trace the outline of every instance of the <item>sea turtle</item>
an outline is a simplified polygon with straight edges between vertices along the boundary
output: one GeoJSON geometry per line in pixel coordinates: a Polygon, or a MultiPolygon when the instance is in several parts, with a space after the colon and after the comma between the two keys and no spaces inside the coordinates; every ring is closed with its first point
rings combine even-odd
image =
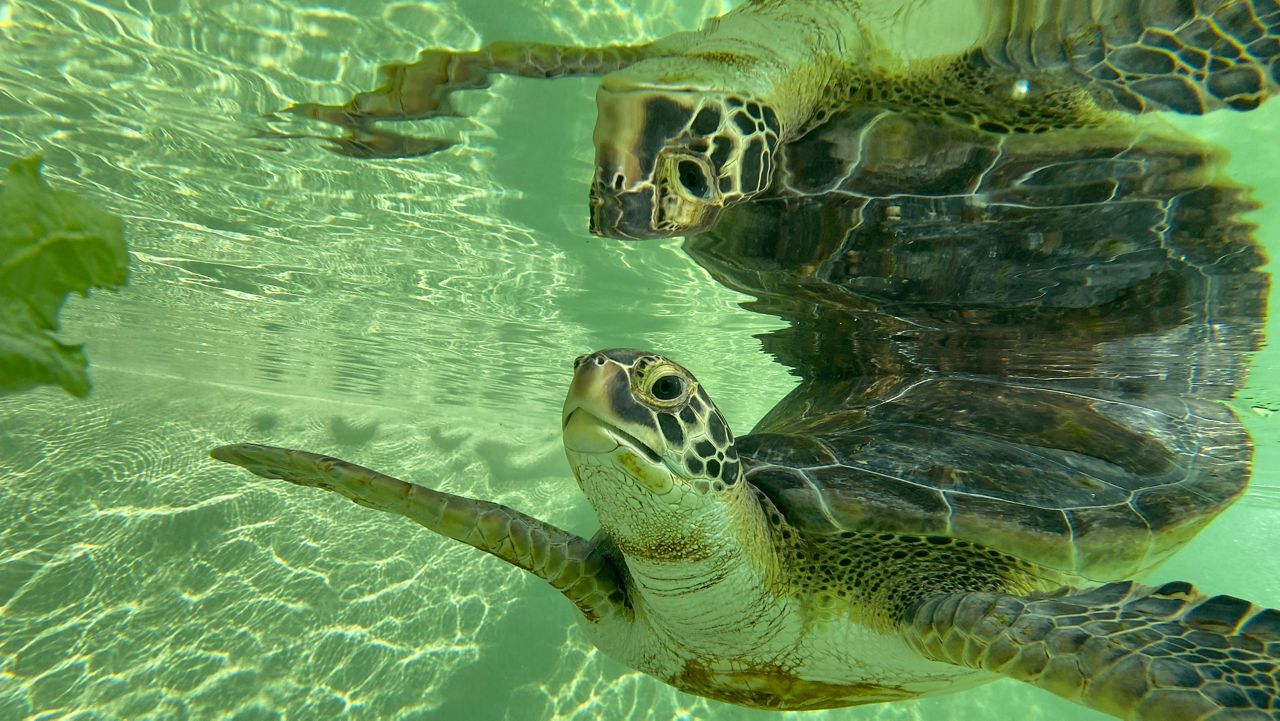
{"type": "MultiPolygon", "coordinates": [[[[1016,503],[957,506],[951,523],[958,528],[986,522],[996,527],[985,544],[950,534],[894,531],[894,509],[910,479],[884,474],[873,484],[859,455],[874,435],[769,432],[736,439],[704,388],[687,369],[657,354],[615,348],[579,356],[563,413],[564,444],[579,486],[598,514],[602,530],[588,540],[502,505],[433,491],[331,457],[260,445],[229,445],[211,451],[214,458],[239,465],[261,476],[334,491],[368,507],[405,515],[429,529],[496,556],[547,581],[576,606],[588,637],[607,654],[688,692],[748,706],[776,709],[815,709],[902,699],[979,684],[1005,674],[1121,718],[1149,721],[1280,718],[1280,613],[1228,596],[1204,596],[1182,581],[1153,588],[1127,581],[1074,591],[1095,557],[1082,554],[1076,574],[1028,559],[1046,556],[1034,521],[1021,534],[1004,531],[1023,509],[1016,503]],[[868,511],[890,509],[875,531],[856,530],[868,511]]],[[[1170,499],[1191,514],[1211,513],[1231,498],[1237,488],[1189,484],[1170,499]]],[[[1179,526],[1180,518],[1165,513],[1151,519],[1152,537],[1179,526]]],[[[944,500],[952,495],[939,483],[921,490],[944,500]]]]}
{"type": "Polygon", "coordinates": [[[633,239],[686,235],[710,228],[723,209],[753,198],[797,193],[774,172],[789,146],[833,115],[864,105],[941,118],[997,136],[1120,123],[1125,114],[1158,110],[1199,114],[1219,108],[1251,110],[1275,92],[1280,74],[1280,5],[1274,0],[1140,0],[946,2],[912,0],[748,0],[733,11],[708,21],[700,31],[680,33],[648,43],[589,48],[503,41],[469,52],[425,50],[416,62],[383,67],[384,84],[337,107],[303,102],[288,111],[345,127],[348,135],[331,139],[335,151],[361,157],[401,157],[431,153],[454,144],[438,138],[412,138],[381,129],[376,122],[456,115],[448,96],[456,90],[488,87],[495,73],[538,78],[605,75],[598,89],[590,230],[599,235],[633,239]]]}
{"type": "Polygon", "coordinates": [[[862,107],[845,110],[795,144],[778,174],[802,193],[730,208],[712,230],[685,241],[690,254],[723,283],[757,298],[749,307],[786,318],[792,327],[768,335],[765,346],[800,375],[800,384],[747,435],[736,438],[701,384],[681,365],[653,353],[611,349],[579,357],[563,415],[564,445],[580,487],[600,519],[601,531],[587,540],[501,505],[441,493],[322,455],[259,445],[222,446],[212,455],[263,476],[336,491],[362,505],[398,513],[546,579],[575,605],[588,637],[607,653],[682,690],[738,704],[775,709],[812,709],[908,698],[1011,676],[1124,719],[1280,719],[1280,613],[1228,596],[1206,597],[1184,582],[1149,587],[1130,581],[1163,561],[1243,492],[1249,476],[1251,441],[1223,400],[1243,382],[1245,362],[1260,340],[1267,285],[1261,254],[1240,214],[1255,207],[1245,190],[1220,178],[1217,153],[1171,133],[1115,127],[999,135],[937,119],[862,107]]]}

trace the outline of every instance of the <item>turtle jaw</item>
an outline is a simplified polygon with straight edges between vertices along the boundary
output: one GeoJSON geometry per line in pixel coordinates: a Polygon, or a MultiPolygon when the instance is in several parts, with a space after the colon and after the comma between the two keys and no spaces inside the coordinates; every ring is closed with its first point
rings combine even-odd
{"type": "MultiPolygon", "coordinates": [[[[694,201],[670,192],[658,193],[653,185],[644,185],[639,190],[627,191],[612,190],[598,179],[592,185],[589,201],[590,209],[589,233],[597,236],[625,240],[663,239],[705,232],[714,225],[722,206],[716,203],[694,201]]],[[[669,164],[664,160],[659,163],[664,166],[669,164]]]]}
{"type": "Polygon", "coordinates": [[[634,451],[654,465],[665,465],[657,452],[632,435],[615,426],[604,421],[582,407],[576,407],[565,414],[563,424],[563,441],[567,451],[580,454],[609,454],[621,449],[634,451]]]}
{"type": "Polygon", "coordinates": [[[672,233],[655,229],[654,209],[656,205],[652,188],[629,192],[610,192],[598,182],[593,184],[589,201],[590,209],[589,232],[595,236],[626,240],[644,240],[671,237],[672,233]]]}
{"type": "MultiPolygon", "coordinates": [[[[599,489],[589,489],[584,468],[606,469],[606,476],[619,480],[629,477],[650,493],[658,495],[669,493],[674,487],[674,480],[671,472],[655,451],[628,433],[602,420],[581,407],[569,412],[564,423],[563,437],[566,454],[586,494],[593,499],[599,495],[599,489]]],[[[598,472],[592,475],[598,477],[598,472]]]]}

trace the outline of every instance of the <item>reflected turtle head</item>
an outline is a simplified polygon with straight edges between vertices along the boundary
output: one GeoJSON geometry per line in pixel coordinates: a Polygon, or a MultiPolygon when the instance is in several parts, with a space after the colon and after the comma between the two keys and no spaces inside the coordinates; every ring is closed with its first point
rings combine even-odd
{"type": "Polygon", "coordinates": [[[660,85],[611,76],[602,83],[597,94],[597,120],[594,134],[595,174],[590,193],[590,231],[595,235],[624,239],[664,238],[694,234],[711,228],[722,209],[756,196],[770,185],[780,130],[777,114],[766,105],[755,100],[691,84],[660,85]]]}

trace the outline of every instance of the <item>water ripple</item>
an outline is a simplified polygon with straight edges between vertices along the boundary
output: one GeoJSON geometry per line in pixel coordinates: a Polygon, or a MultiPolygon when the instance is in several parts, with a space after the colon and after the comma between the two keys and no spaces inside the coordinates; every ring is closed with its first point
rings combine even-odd
{"type": "MultiPolygon", "coordinates": [[[[568,527],[592,525],[558,446],[559,409],[573,356],[593,348],[624,345],[659,348],[692,366],[738,429],[746,429],[793,385],[753,338],[781,322],[746,312],[672,243],[625,245],[589,239],[583,226],[590,164],[591,84],[570,81],[549,86],[506,80],[460,100],[470,118],[430,125],[463,144],[426,161],[353,162],[303,142],[286,146],[255,139],[270,114],[295,101],[344,102],[352,91],[372,87],[379,63],[411,59],[422,46],[469,48],[506,36],[586,44],[660,36],[726,8],[727,0],[564,0],[552,16],[541,3],[380,1],[305,4],[275,0],[0,0],[0,161],[42,152],[52,182],[95,199],[127,218],[132,254],[128,289],[70,301],[63,318],[69,341],[88,343],[95,394],[80,404],[47,390],[0,401],[0,718],[447,718],[594,719],[779,718],[693,699],[618,666],[587,647],[557,594],[497,561],[335,497],[257,481],[206,459],[213,444],[250,440],[330,451],[412,480],[509,504],[568,527]],[[525,163],[540,148],[549,162],[525,163]]],[[[1002,684],[965,695],[885,707],[803,715],[805,719],[990,718],[1015,705],[1027,719],[1062,718],[1064,706],[1029,689],[1002,684]]],[[[1225,563],[1210,540],[1179,555],[1196,569],[1222,569],[1221,590],[1262,598],[1262,580],[1280,575],[1272,554],[1232,553],[1225,563]]],[[[1248,506],[1233,517],[1233,538],[1274,538],[1268,515],[1248,506]]],[[[1265,154],[1243,153],[1242,181],[1280,172],[1265,154]]],[[[1260,112],[1232,119],[1251,131],[1262,134],[1275,119],[1260,112]]],[[[1273,474],[1256,496],[1265,505],[1276,484],[1273,474]]]]}

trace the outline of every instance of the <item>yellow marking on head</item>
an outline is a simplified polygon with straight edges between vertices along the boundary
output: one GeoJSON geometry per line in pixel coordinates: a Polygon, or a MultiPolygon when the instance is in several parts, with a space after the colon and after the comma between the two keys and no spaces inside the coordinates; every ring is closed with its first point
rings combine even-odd
{"type": "Polygon", "coordinates": [[[618,464],[626,474],[636,480],[649,491],[660,494],[670,491],[673,485],[671,475],[665,468],[656,468],[651,464],[644,461],[637,455],[627,450],[620,450],[615,456],[618,464]]]}

